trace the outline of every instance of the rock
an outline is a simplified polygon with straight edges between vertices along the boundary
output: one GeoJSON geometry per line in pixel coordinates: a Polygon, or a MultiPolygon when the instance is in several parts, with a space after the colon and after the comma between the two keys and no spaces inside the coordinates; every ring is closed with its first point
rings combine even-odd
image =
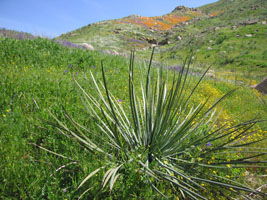
{"type": "Polygon", "coordinates": [[[196,8],[191,8],[183,6],[178,6],[171,12],[179,12],[184,11],[188,11],[201,12],[196,8]]]}
{"type": "Polygon", "coordinates": [[[185,11],[189,9],[190,8],[188,8],[184,6],[178,6],[171,12],[180,11],[185,11]]]}
{"type": "Polygon", "coordinates": [[[262,25],[266,25],[267,23],[266,21],[262,21],[262,25]]]}
{"type": "Polygon", "coordinates": [[[236,37],[240,37],[239,33],[238,35],[237,33],[236,37]]]}
{"type": "Polygon", "coordinates": [[[246,37],[252,37],[252,34],[246,34],[246,37]]]}
{"type": "Polygon", "coordinates": [[[232,30],[236,30],[237,26],[232,26],[231,30],[232,28],[232,30]]]}
{"type": "Polygon", "coordinates": [[[214,78],[216,77],[215,72],[214,70],[209,70],[206,74],[205,76],[209,77],[214,78]]]}
{"type": "Polygon", "coordinates": [[[104,50],[99,52],[101,52],[101,53],[115,55],[119,55],[123,56],[127,55],[125,52],[121,53],[119,53],[115,50],[104,50]]]}
{"type": "Polygon", "coordinates": [[[251,87],[255,89],[259,92],[265,94],[267,94],[267,78],[263,78],[265,79],[258,84],[254,86],[251,87]]]}
{"type": "Polygon", "coordinates": [[[215,27],[215,31],[220,29],[220,27],[215,27]]]}
{"type": "Polygon", "coordinates": [[[114,55],[121,55],[115,50],[111,50],[111,54],[114,55]]]}
{"type": "Polygon", "coordinates": [[[94,50],[94,47],[92,45],[85,43],[84,43],[80,46],[82,46],[89,50],[94,50]]]}
{"type": "Polygon", "coordinates": [[[135,14],[131,15],[130,15],[124,18],[132,19],[139,18],[141,17],[138,15],[133,15],[135,14]]]}
{"type": "Polygon", "coordinates": [[[212,43],[213,41],[214,40],[210,40],[209,43],[212,43]]]}
{"type": "Polygon", "coordinates": [[[212,48],[210,47],[208,47],[207,50],[212,50],[212,48]]]}
{"type": "Polygon", "coordinates": [[[243,25],[250,25],[257,24],[258,21],[254,20],[251,20],[246,22],[240,23],[243,25]]]}
{"type": "Polygon", "coordinates": [[[181,38],[183,37],[179,36],[177,38],[179,41],[183,39],[181,38]]]}
{"type": "Polygon", "coordinates": [[[206,74],[206,76],[210,77],[215,78],[215,71],[210,69],[206,74]]]}

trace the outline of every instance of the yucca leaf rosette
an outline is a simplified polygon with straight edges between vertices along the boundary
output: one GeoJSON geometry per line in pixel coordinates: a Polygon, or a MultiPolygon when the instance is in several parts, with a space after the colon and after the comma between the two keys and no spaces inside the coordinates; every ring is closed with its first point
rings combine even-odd
{"type": "Polygon", "coordinates": [[[103,188],[108,186],[111,191],[119,178],[128,178],[124,173],[127,165],[139,166],[131,173],[141,173],[147,183],[163,197],[170,197],[156,186],[162,183],[173,189],[173,195],[187,199],[208,199],[207,193],[223,188],[230,193],[222,193],[222,195],[237,194],[249,199],[248,194],[257,194],[264,196],[264,194],[227,176],[227,172],[232,169],[244,169],[250,166],[259,167],[266,167],[266,162],[257,158],[266,154],[266,149],[259,149],[248,146],[261,140],[246,143],[245,137],[249,134],[248,130],[260,120],[254,119],[229,127],[217,126],[219,114],[216,110],[217,105],[234,91],[231,91],[220,98],[211,106],[207,106],[208,99],[195,106],[191,106],[190,101],[208,69],[203,74],[193,87],[188,87],[190,74],[189,69],[192,62],[192,56],[187,57],[180,71],[175,73],[171,81],[168,79],[167,70],[162,68],[152,68],[152,62],[153,52],[146,72],[139,86],[141,92],[136,92],[136,86],[134,78],[134,52],[132,52],[130,60],[128,89],[129,93],[129,106],[127,110],[109,90],[105,75],[104,68],[102,62],[102,72],[103,82],[99,83],[95,78],[92,72],[90,72],[91,79],[97,93],[97,97],[90,94],[80,85],[78,81],[74,80],[86,109],[98,128],[98,132],[93,132],[89,127],[85,127],[79,124],[66,113],[65,115],[73,125],[72,130],[55,118],[61,131],[74,137],[86,149],[99,155],[95,158],[101,158],[102,166],[89,173],[81,182],[78,188],[82,186],[101,170],[105,171],[102,181],[103,188]],[[243,155],[231,160],[224,155],[236,154],[243,155]],[[90,135],[98,136],[94,141],[90,135]]]}

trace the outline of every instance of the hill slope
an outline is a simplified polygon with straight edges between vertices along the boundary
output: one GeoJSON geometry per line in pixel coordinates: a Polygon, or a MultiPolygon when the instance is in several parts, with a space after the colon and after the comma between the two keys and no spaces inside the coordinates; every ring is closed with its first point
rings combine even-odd
{"type": "Polygon", "coordinates": [[[267,3],[262,1],[256,1],[252,0],[248,1],[228,1],[224,0],[216,3],[204,6],[198,9],[211,17],[199,19],[182,28],[178,28],[172,29],[169,37],[172,44],[164,46],[161,57],[169,62],[174,63],[183,56],[185,52],[187,52],[191,49],[195,50],[199,61],[209,63],[221,69],[228,69],[242,71],[249,71],[266,72],[267,40],[266,42],[267,30],[266,19],[267,3]]]}
{"type": "Polygon", "coordinates": [[[5,37],[17,39],[32,39],[37,38],[37,37],[29,33],[16,31],[14,30],[9,30],[4,28],[0,28],[0,37],[5,37]]]}
{"type": "Polygon", "coordinates": [[[260,76],[266,71],[267,65],[265,61],[267,57],[267,43],[266,39],[267,33],[267,1],[261,0],[220,0],[220,1],[194,9],[181,6],[176,7],[171,13],[162,16],[154,17],[143,17],[134,15],[115,20],[109,20],[89,25],[62,35],[56,39],[67,40],[78,44],[87,43],[93,46],[97,50],[103,50],[108,53],[118,54],[127,52],[131,49],[136,48],[142,56],[149,54],[151,45],[159,45],[158,52],[156,55],[157,60],[163,62],[167,61],[171,64],[177,64],[181,59],[187,53],[192,49],[195,51],[199,61],[212,64],[221,69],[226,69],[234,71],[258,71],[260,76]]]}
{"type": "Polygon", "coordinates": [[[192,9],[181,6],[178,6],[172,13],[161,16],[155,17],[145,17],[134,15],[119,19],[103,21],[98,23],[92,24],[62,35],[56,39],[67,40],[79,44],[84,43],[88,43],[92,45],[95,49],[101,50],[106,49],[120,51],[129,50],[135,48],[143,50],[149,47],[153,44],[164,44],[165,37],[165,33],[169,30],[174,28],[178,25],[184,24],[188,21],[198,16],[205,15],[196,9],[192,9]]]}

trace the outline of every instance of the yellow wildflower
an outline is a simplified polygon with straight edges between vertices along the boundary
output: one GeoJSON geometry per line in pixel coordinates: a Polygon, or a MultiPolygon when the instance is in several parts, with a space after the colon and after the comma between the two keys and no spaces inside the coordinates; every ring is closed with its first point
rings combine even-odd
{"type": "Polygon", "coordinates": [[[229,168],[231,167],[230,164],[225,165],[229,168]]]}
{"type": "Polygon", "coordinates": [[[4,119],[6,116],[4,113],[3,115],[4,119]]]}
{"type": "Polygon", "coordinates": [[[7,108],[6,112],[10,112],[9,108],[8,110],[7,108]]]}
{"type": "Polygon", "coordinates": [[[168,161],[164,161],[165,164],[168,164],[168,161]]]}

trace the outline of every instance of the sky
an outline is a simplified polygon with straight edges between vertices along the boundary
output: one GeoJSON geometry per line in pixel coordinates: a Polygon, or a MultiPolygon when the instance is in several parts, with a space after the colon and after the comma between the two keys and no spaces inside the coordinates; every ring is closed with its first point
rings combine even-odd
{"type": "Polygon", "coordinates": [[[0,0],[0,28],[3,28],[31,33],[35,35],[44,36],[52,38],[89,24],[105,20],[122,18],[133,14],[150,17],[153,16],[160,16],[171,12],[177,6],[183,5],[189,7],[198,7],[206,4],[215,2],[217,0],[0,0]]]}

